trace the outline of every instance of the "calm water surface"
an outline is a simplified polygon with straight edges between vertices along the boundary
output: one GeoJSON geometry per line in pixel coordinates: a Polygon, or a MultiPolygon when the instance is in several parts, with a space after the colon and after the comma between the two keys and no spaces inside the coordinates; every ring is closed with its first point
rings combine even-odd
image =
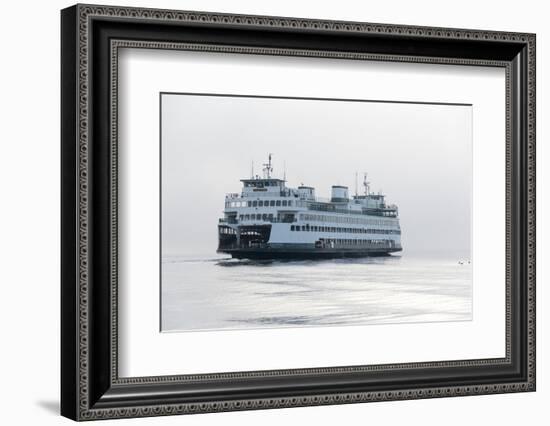
{"type": "Polygon", "coordinates": [[[472,268],[465,256],[417,255],[402,254],[388,257],[310,261],[260,261],[238,260],[216,255],[165,257],[162,262],[162,331],[171,331],[318,326],[326,326],[437,321],[462,321],[472,319],[472,268]]]}

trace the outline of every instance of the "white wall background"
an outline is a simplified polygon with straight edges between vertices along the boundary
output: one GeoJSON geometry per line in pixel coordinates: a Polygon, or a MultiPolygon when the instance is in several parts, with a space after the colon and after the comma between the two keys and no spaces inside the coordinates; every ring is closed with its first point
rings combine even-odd
{"type": "MultiPolygon", "coordinates": [[[[58,416],[59,392],[59,27],[59,10],[71,2],[57,0],[46,2],[31,1],[3,3],[1,24],[2,56],[0,84],[1,123],[0,128],[0,182],[1,187],[0,230],[1,287],[0,308],[1,345],[0,358],[0,395],[3,424],[69,424],[68,420],[58,416]]],[[[461,425],[488,422],[503,425],[528,424],[544,424],[550,392],[549,343],[550,328],[548,278],[549,233],[547,224],[549,175],[544,166],[550,161],[549,149],[545,145],[549,128],[544,119],[550,114],[550,95],[546,78],[550,72],[550,36],[544,2],[533,0],[519,2],[506,0],[445,2],[422,0],[413,1],[395,0],[390,2],[269,0],[261,2],[250,0],[211,0],[113,1],[103,0],[104,4],[125,4],[135,6],[304,17],[406,24],[537,32],[538,102],[538,233],[538,391],[534,393],[307,408],[148,419],[121,420],[119,424],[176,424],[201,425],[221,424],[250,425],[368,423],[375,424],[440,425],[461,425]]]]}

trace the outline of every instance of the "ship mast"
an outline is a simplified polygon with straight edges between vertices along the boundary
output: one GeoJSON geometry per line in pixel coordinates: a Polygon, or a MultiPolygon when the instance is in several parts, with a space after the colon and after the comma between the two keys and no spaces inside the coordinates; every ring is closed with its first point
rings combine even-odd
{"type": "Polygon", "coordinates": [[[263,170],[264,174],[264,179],[269,179],[271,178],[271,174],[273,171],[273,169],[271,161],[272,157],[272,153],[269,153],[268,158],[268,163],[264,163],[263,166],[264,166],[263,170]]]}

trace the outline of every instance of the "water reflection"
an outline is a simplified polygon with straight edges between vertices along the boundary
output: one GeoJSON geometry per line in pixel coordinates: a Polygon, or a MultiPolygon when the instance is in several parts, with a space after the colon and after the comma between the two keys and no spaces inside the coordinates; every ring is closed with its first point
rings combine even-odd
{"type": "Polygon", "coordinates": [[[462,257],[420,256],[393,256],[352,259],[300,260],[241,260],[224,257],[200,256],[162,259],[162,330],[170,331],[346,325],[433,321],[459,321],[471,319],[472,293],[472,264],[456,261],[462,257]]]}

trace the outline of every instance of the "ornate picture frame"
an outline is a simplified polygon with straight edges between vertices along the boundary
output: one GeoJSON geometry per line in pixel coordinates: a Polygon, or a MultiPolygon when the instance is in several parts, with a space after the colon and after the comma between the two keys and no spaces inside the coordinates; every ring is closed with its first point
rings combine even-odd
{"type": "Polygon", "coordinates": [[[61,149],[62,234],[61,331],[61,414],[75,420],[85,420],[258,409],[532,391],[535,386],[535,35],[518,33],[255,16],[88,5],[76,5],[61,11],[62,92],[61,149]],[[117,101],[119,48],[136,48],[339,59],[501,67],[506,71],[506,249],[506,334],[505,357],[370,365],[334,365],[321,368],[290,369],[142,377],[120,377],[118,345],[118,198],[117,101]]]}

